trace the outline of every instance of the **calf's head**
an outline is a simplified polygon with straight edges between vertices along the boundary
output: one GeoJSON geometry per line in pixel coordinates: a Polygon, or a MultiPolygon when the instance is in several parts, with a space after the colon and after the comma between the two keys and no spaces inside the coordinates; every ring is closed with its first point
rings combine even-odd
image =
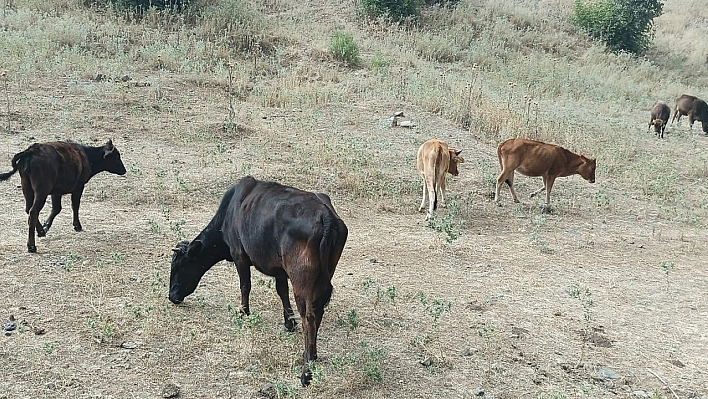
{"type": "Polygon", "coordinates": [[[654,130],[657,134],[658,133],[662,130],[661,129],[665,122],[661,119],[654,119],[651,124],[654,126],[654,130]]]}
{"type": "Polygon", "coordinates": [[[177,305],[182,302],[184,298],[194,292],[200,280],[208,269],[199,258],[203,245],[201,241],[195,240],[191,243],[185,240],[178,243],[174,249],[171,263],[171,267],[169,291],[169,300],[177,305]]]}
{"type": "Polygon", "coordinates": [[[119,175],[123,175],[126,173],[126,169],[121,159],[120,154],[117,148],[113,145],[112,140],[108,140],[106,144],[101,147],[103,150],[103,158],[102,162],[103,170],[119,175]]]}
{"type": "Polygon", "coordinates": [[[450,160],[448,168],[448,172],[454,176],[458,176],[459,172],[458,168],[458,164],[463,163],[465,159],[459,156],[462,150],[457,150],[453,148],[449,148],[450,160]]]}
{"type": "Polygon", "coordinates": [[[579,165],[578,170],[578,174],[590,183],[594,183],[595,181],[596,159],[592,159],[581,156],[583,163],[579,165]]]}

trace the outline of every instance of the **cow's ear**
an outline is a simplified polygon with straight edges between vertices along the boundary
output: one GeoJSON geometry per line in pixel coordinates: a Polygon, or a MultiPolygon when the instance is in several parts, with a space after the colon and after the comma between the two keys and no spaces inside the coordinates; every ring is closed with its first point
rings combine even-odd
{"type": "Polygon", "coordinates": [[[198,240],[193,240],[189,245],[187,249],[187,256],[190,257],[196,257],[201,251],[203,247],[203,245],[202,241],[198,240]]]}
{"type": "Polygon", "coordinates": [[[465,162],[464,158],[460,157],[458,157],[456,158],[458,163],[463,163],[465,162]]]}
{"type": "Polygon", "coordinates": [[[107,143],[103,146],[104,152],[104,156],[102,157],[106,158],[109,155],[114,152],[115,148],[112,142],[113,141],[109,139],[107,143]]]}

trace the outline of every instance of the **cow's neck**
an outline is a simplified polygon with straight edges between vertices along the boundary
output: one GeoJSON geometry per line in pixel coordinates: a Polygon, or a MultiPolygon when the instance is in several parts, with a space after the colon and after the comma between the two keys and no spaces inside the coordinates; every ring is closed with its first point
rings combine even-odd
{"type": "Polygon", "coordinates": [[[82,146],[83,151],[86,155],[88,161],[91,168],[91,172],[90,177],[92,177],[103,170],[101,166],[104,156],[104,147],[96,147],[82,146]]]}
{"type": "Polygon", "coordinates": [[[195,239],[202,241],[202,249],[200,255],[204,267],[209,268],[222,260],[231,260],[230,252],[228,247],[224,241],[219,227],[215,226],[214,222],[209,224],[195,239]]]}

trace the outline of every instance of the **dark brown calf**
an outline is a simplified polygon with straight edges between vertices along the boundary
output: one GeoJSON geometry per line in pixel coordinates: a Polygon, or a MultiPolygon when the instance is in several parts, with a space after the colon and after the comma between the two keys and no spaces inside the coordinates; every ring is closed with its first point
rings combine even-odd
{"type": "Polygon", "coordinates": [[[671,112],[670,107],[663,101],[657,101],[651,110],[650,117],[649,127],[653,126],[654,128],[655,134],[661,138],[663,138],[666,125],[668,122],[671,112]]]}
{"type": "Polygon", "coordinates": [[[98,147],[90,147],[75,143],[61,142],[35,143],[26,150],[15,155],[12,160],[12,171],[0,175],[0,181],[6,180],[19,170],[22,189],[26,203],[29,229],[27,246],[29,252],[36,252],[35,231],[39,237],[44,237],[52,224],[54,219],[61,210],[61,196],[71,193],[74,230],[79,231],[83,230],[79,218],[80,201],[85,185],[95,174],[104,171],[120,175],[126,174],[126,170],[121,160],[119,153],[110,139],[105,145],[98,147]],[[39,214],[50,194],[52,199],[52,210],[44,226],[39,222],[39,214]]]}
{"type": "Polygon", "coordinates": [[[515,202],[520,202],[513,187],[514,171],[518,171],[527,176],[542,176],[544,186],[530,195],[532,197],[546,189],[546,205],[550,205],[550,193],[556,178],[578,174],[591,183],[595,183],[596,160],[575,154],[560,146],[527,139],[513,138],[501,143],[498,147],[498,155],[500,166],[502,170],[497,179],[495,195],[495,201],[498,202],[501,183],[507,182],[515,202]]]}
{"type": "Polygon", "coordinates": [[[692,95],[683,94],[675,100],[675,107],[672,122],[675,120],[680,123],[680,116],[687,115],[689,119],[689,125],[692,130],[693,123],[697,120],[701,121],[704,133],[708,134],[708,104],[704,101],[692,95]]]}
{"type": "Polygon", "coordinates": [[[265,275],[274,276],[276,289],[283,305],[284,325],[286,330],[293,331],[296,325],[290,300],[288,279],[292,283],[293,293],[301,319],[304,342],[303,365],[300,384],[307,386],[313,377],[309,362],[317,359],[317,336],[326,306],[333,292],[332,278],[348,237],[348,229],[333,208],[330,198],[325,194],[308,192],[273,182],[259,181],[249,176],[242,179],[226,191],[215,215],[205,229],[193,240],[179,242],[173,250],[168,298],[177,305],[195,291],[203,275],[217,262],[225,260],[235,263],[240,281],[242,310],[248,315],[250,311],[249,300],[251,288],[251,265],[265,275]]]}

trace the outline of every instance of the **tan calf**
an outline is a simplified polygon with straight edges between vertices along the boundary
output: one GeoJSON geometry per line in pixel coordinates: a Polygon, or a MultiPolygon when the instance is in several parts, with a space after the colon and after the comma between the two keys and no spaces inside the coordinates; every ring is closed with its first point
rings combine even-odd
{"type": "Polygon", "coordinates": [[[420,206],[418,210],[420,213],[424,208],[427,194],[429,205],[426,220],[431,218],[434,210],[437,209],[438,199],[439,194],[441,204],[444,204],[445,190],[445,174],[449,173],[456,177],[458,174],[458,164],[464,162],[463,158],[459,156],[462,150],[458,150],[450,147],[444,142],[437,139],[432,139],[425,142],[419,149],[417,153],[417,168],[420,173],[423,180],[423,198],[420,206]]]}
{"type": "Polygon", "coordinates": [[[497,179],[495,195],[495,201],[499,202],[499,194],[502,183],[507,182],[515,202],[520,202],[513,187],[514,171],[518,171],[527,176],[542,176],[544,186],[530,195],[532,197],[546,189],[546,205],[550,205],[550,193],[556,178],[578,174],[591,183],[595,182],[596,161],[574,153],[560,146],[527,139],[513,138],[505,141],[498,146],[498,155],[500,166],[502,170],[497,179]]]}

